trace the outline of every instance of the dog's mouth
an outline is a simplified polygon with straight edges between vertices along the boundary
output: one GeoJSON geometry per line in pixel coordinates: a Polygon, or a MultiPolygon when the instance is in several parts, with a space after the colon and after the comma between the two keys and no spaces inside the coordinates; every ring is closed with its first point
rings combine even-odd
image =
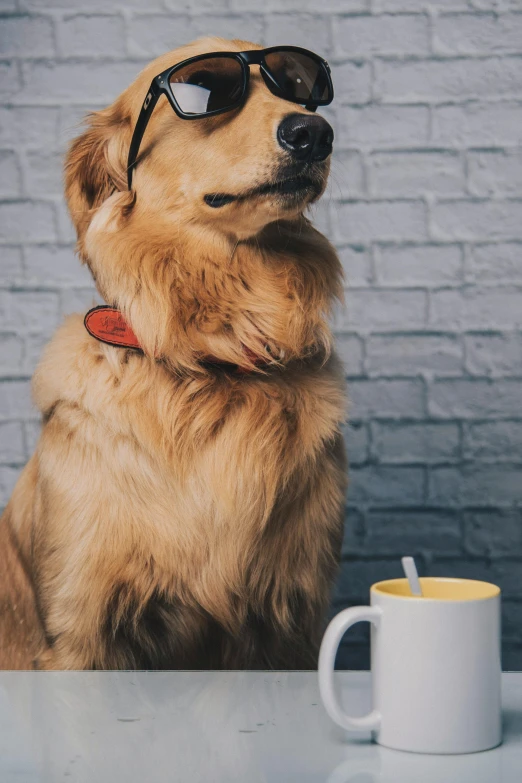
{"type": "Polygon", "coordinates": [[[320,195],[322,188],[322,182],[307,176],[293,176],[265,183],[241,194],[214,193],[205,195],[204,200],[206,204],[214,208],[222,207],[233,202],[243,201],[254,197],[271,196],[276,196],[287,202],[289,206],[307,198],[311,200],[320,195]]]}

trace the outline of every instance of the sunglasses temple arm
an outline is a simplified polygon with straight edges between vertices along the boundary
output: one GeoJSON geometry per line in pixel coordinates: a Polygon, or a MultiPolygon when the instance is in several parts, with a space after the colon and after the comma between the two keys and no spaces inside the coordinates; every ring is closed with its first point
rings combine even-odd
{"type": "Polygon", "coordinates": [[[153,82],[148,92],[144,102],[134,130],[129,150],[127,165],[127,171],[128,189],[131,190],[132,178],[133,169],[134,169],[140,146],[144,133],[155,106],[162,92],[157,89],[155,82],[153,82]]]}

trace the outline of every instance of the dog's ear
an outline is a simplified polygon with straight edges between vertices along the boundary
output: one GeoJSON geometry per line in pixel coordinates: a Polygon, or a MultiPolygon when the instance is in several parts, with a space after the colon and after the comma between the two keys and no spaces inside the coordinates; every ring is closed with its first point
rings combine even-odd
{"type": "Polygon", "coordinates": [[[84,235],[97,208],[114,192],[118,190],[127,191],[126,168],[127,157],[131,136],[131,126],[130,115],[124,111],[120,100],[106,109],[91,113],[86,117],[87,129],[69,145],[65,160],[65,193],[70,215],[78,235],[78,251],[82,260],[86,260],[83,250],[84,235]]]}

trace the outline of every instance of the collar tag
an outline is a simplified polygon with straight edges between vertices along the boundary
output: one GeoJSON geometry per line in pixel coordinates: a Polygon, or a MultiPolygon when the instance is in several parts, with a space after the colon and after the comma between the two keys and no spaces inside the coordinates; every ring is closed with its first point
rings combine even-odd
{"type": "Polygon", "coordinates": [[[102,305],[89,310],[85,317],[84,322],[85,327],[91,336],[103,342],[114,346],[132,348],[141,350],[139,342],[131,327],[128,325],[120,311],[109,306],[102,305]]]}

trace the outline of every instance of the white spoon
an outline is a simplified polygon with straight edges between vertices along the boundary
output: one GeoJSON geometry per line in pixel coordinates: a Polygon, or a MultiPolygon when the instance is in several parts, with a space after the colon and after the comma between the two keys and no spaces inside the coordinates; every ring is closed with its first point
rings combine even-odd
{"type": "Polygon", "coordinates": [[[413,557],[406,556],[401,559],[404,572],[408,580],[411,592],[413,595],[422,597],[422,592],[417,570],[413,557]]]}

